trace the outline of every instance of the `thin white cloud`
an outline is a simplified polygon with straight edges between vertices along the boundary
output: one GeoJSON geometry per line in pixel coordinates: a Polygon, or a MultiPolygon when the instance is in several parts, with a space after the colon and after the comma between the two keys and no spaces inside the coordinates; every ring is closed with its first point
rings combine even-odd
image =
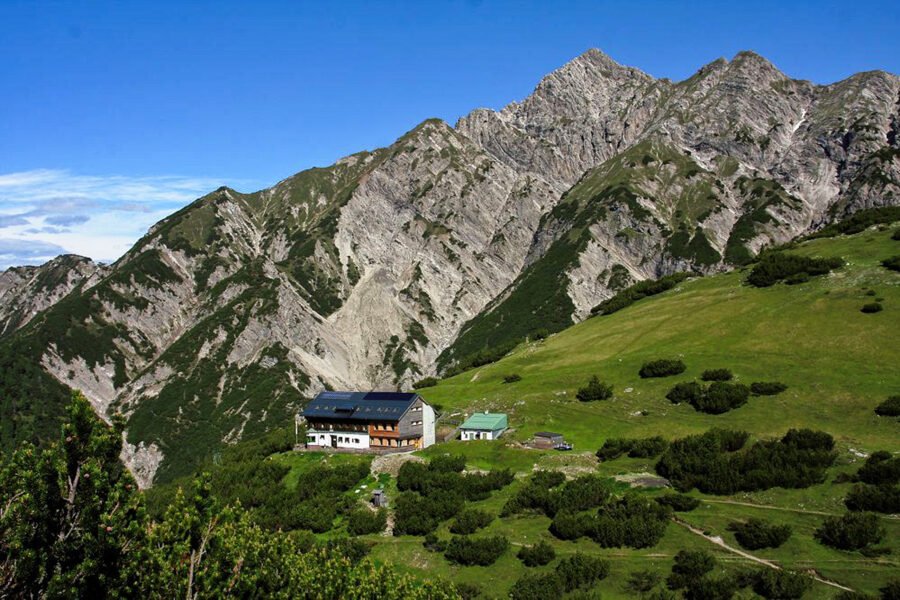
{"type": "Polygon", "coordinates": [[[153,223],[223,184],[246,189],[253,187],[253,182],[221,179],[173,176],[136,177],[79,175],[63,170],[42,169],[0,175],[0,232],[4,245],[0,246],[0,268],[21,264],[38,264],[60,253],[69,252],[104,261],[117,260],[153,223]]]}

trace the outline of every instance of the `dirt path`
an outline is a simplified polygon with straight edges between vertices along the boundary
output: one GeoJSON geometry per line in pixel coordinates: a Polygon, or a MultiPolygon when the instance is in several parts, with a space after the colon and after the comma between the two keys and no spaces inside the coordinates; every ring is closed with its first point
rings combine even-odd
{"type": "MultiPolygon", "coordinates": [[[[714,544],[742,557],[770,568],[781,571],[781,567],[775,562],[755,556],[732,546],[726,543],[721,537],[708,535],[701,530],[694,527],[688,523],[673,516],[672,520],[692,533],[701,537],[714,544]]],[[[813,569],[810,573],[813,579],[821,583],[846,591],[855,591],[850,588],[833,581],[823,578],[816,572],[813,569]]]]}

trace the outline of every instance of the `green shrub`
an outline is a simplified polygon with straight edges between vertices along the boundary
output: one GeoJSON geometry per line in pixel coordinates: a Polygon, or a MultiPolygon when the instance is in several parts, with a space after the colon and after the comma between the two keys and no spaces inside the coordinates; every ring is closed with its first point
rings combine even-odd
{"type": "Polygon", "coordinates": [[[485,511],[474,508],[466,508],[457,515],[450,527],[450,532],[454,534],[467,535],[487,526],[494,519],[493,515],[485,511]]]}
{"type": "Polygon", "coordinates": [[[792,530],[789,525],[774,525],[762,519],[756,518],[751,518],[744,522],[733,522],[727,527],[735,533],[735,538],[742,547],[749,550],[756,550],[764,548],[776,548],[782,545],[791,536],[792,530]]]}
{"type": "Polygon", "coordinates": [[[704,371],[701,376],[701,380],[709,382],[714,381],[730,381],[733,377],[733,373],[728,369],[720,368],[718,369],[709,369],[704,371]]]}
{"type": "Polygon", "coordinates": [[[504,376],[503,382],[507,384],[516,382],[521,381],[522,377],[516,373],[515,373],[504,376]]]}
{"type": "Polygon", "coordinates": [[[522,338],[516,338],[494,347],[486,348],[464,357],[459,360],[452,366],[446,369],[444,373],[444,377],[451,377],[458,374],[473,368],[496,362],[505,356],[514,349],[518,344],[522,342],[522,338]]]}
{"type": "Polygon", "coordinates": [[[661,359],[648,362],[643,365],[639,372],[640,377],[645,378],[652,378],[665,377],[679,374],[685,371],[686,367],[682,361],[678,360],[673,360],[661,359]]]}
{"type": "Polygon", "coordinates": [[[613,393],[612,385],[600,381],[595,374],[590,380],[586,386],[578,389],[576,397],[579,401],[588,402],[606,400],[612,397],[613,393]]]}
{"type": "Polygon", "coordinates": [[[436,386],[439,382],[438,378],[432,377],[427,377],[413,383],[413,389],[420,389],[432,387],[436,386]]]}
{"type": "Polygon", "coordinates": [[[836,223],[827,226],[815,233],[805,236],[809,239],[832,237],[843,234],[849,235],[863,231],[874,225],[891,223],[900,220],[900,207],[891,206],[887,207],[879,207],[860,211],[836,223]]]}
{"type": "Polygon", "coordinates": [[[878,302],[871,302],[873,303],[868,303],[862,306],[861,311],[862,312],[867,314],[871,314],[881,312],[883,308],[882,304],[878,302]]]}
{"type": "Polygon", "coordinates": [[[710,414],[722,414],[745,404],[750,394],[750,389],[746,386],[742,384],[733,384],[720,381],[715,381],[708,387],[700,398],[695,401],[693,405],[696,410],[710,414]]]}
{"type": "Polygon", "coordinates": [[[520,550],[517,555],[524,565],[528,567],[542,566],[550,563],[556,557],[555,550],[548,542],[542,540],[531,546],[523,546],[520,550]]]}
{"type": "Polygon", "coordinates": [[[753,382],[750,387],[751,393],[758,396],[767,395],[776,395],[786,390],[787,386],[785,384],[778,382],[753,382]]]}
{"type": "Polygon", "coordinates": [[[594,521],[582,535],[588,535],[599,545],[604,548],[617,547],[646,548],[656,545],[663,536],[667,527],[670,513],[668,508],[647,498],[630,493],[622,498],[602,505],[594,521]]]}
{"type": "Polygon", "coordinates": [[[687,588],[694,583],[699,581],[716,567],[717,562],[713,555],[704,550],[680,550],[675,556],[670,575],[666,578],[666,584],[669,589],[676,590],[687,588]]]}
{"type": "Polygon", "coordinates": [[[557,566],[555,570],[564,590],[568,592],[591,585],[597,581],[601,580],[608,576],[610,568],[608,561],[596,556],[576,552],[575,554],[562,560],[557,566]]]}
{"type": "Polygon", "coordinates": [[[788,277],[784,280],[786,285],[796,285],[808,282],[810,280],[810,276],[807,272],[803,271],[803,272],[793,274],[788,277]]]}
{"type": "Polygon", "coordinates": [[[812,579],[807,575],[788,571],[765,568],[759,571],[754,579],[753,590],[767,600],[789,600],[801,598],[812,585],[812,579]]]}
{"type": "Polygon", "coordinates": [[[877,485],[865,484],[860,483],[853,486],[845,499],[845,504],[849,510],[858,511],[869,511],[887,514],[893,514],[900,513],[900,487],[888,484],[877,485]]]}
{"type": "Polygon", "coordinates": [[[891,237],[891,239],[896,241],[900,241],[900,229],[895,229],[891,237]]]}
{"type": "Polygon", "coordinates": [[[386,510],[382,508],[377,511],[373,511],[366,509],[357,509],[350,513],[348,517],[348,532],[353,535],[361,535],[379,533],[383,531],[386,525],[387,519],[387,514],[386,510]]]}
{"type": "Polygon", "coordinates": [[[683,494],[673,493],[669,493],[664,495],[654,498],[655,501],[670,508],[676,512],[688,512],[697,508],[700,504],[700,500],[683,494]]]}
{"type": "Polygon", "coordinates": [[[891,579],[884,587],[880,588],[881,598],[883,600],[900,600],[900,579],[891,579]]]}
{"type": "Polygon", "coordinates": [[[801,273],[805,273],[809,276],[823,275],[843,266],[843,260],[839,258],[813,258],[781,252],[766,252],[761,257],[759,261],[745,280],[751,285],[757,287],[767,287],[801,273]]]}
{"type": "Polygon", "coordinates": [[[888,398],[877,406],[873,411],[880,416],[900,416],[900,395],[896,395],[888,398]]]}
{"type": "Polygon", "coordinates": [[[900,272],[900,255],[896,255],[889,258],[885,259],[881,262],[882,266],[890,270],[900,272]]]}
{"type": "Polygon", "coordinates": [[[879,485],[888,485],[900,483],[900,457],[895,457],[888,451],[881,450],[875,452],[867,458],[866,462],[860,468],[855,476],[857,480],[868,484],[879,485]]]}
{"type": "Polygon", "coordinates": [[[815,537],[820,543],[835,548],[845,550],[858,550],[878,543],[883,538],[885,531],[877,515],[870,513],[851,512],[839,517],[827,517],[815,533],[815,537]]]}
{"type": "Polygon", "coordinates": [[[828,434],[807,430],[790,430],[779,440],[758,441],[748,448],[743,448],[748,436],[747,432],[712,429],[704,434],[689,436],[671,443],[656,465],[656,472],[670,480],[676,490],[683,492],[696,488],[705,493],[729,495],[741,491],[759,491],[774,487],[803,488],[824,481],[826,469],[832,465],[836,457],[833,438],[828,434]]]}
{"type": "Polygon", "coordinates": [[[664,277],[658,280],[647,280],[639,282],[619,292],[614,296],[602,302],[591,309],[591,314],[596,315],[600,314],[607,315],[622,309],[645,297],[659,294],[672,288],[692,275],[685,272],[679,272],[664,277]]]}
{"type": "Polygon", "coordinates": [[[630,573],[626,586],[626,590],[634,594],[638,595],[642,598],[660,583],[662,579],[661,575],[657,571],[643,570],[630,573]]]}
{"type": "Polygon", "coordinates": [[[512,587],[510,591],[510,596],[511,600],[546,600],[549,598],[560,598],[565,592],[561,580],[554,571],[549,573],[527,573],[517,581],[512,587]]]}
{"type": "Polygon", "coordinates": [[[464,536],[453,536],[446,546],[445,557],[450,561],[465,566],[472,565],[487,566],[492,564],[509,548],[509,542],[505,536],[497,536],[477,538],[472,538],[464,536]]]}
{"type": "Polygon", "coordinates": [[[541,328],[534,331],[529,336],[531,340],[536,341],[542,340],[546,339],[549,335],[549,331],[545,328],[541,328]]]}
{"type": "Polygon", "coordinates": [[[684,382],[675,385],[666,395],[666,398],[675,404],[685,403],[694,404],[702,395],[704,391],[702,386],[696,382],[684,382]]]}
{"type": "Polygon", "coordinates": [[[596,456],[602,461],[607,461],[612,460],[626,453],[632,458],[648,458],[659,455],[666,449],[668,442],[660,436],[655,436],[650,438],[636,439],[608,439],[601,448],[597,451],[596,456]]]}

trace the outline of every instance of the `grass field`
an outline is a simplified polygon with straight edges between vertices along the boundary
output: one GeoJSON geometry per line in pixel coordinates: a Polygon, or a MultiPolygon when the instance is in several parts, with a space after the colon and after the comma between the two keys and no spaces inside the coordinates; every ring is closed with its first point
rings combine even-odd
{"type": "MultiPolygon", "coordinates": [[[[890,240],[891,231],[870,231],[850,237],[809,241],[794,251],[806,255],[843,257],[848,265],[830,274],[796,286],[777,285],[760,289],[742,284],[747,271],[689,280],[671,290],[608,316],[595,317],[540,342],[521,345],[502,361],[460,374],[420,392],[429,402],[439,405],[446,417],[458,419],[479,410],[507,412],[511,429],[500,441],[438,444],[419,454],[427,458],[443,453],[464,454],[470,469],[510,468],[519,475],[515,483],[475,505],[495,513],[535,467],[613,476],[653,471],[654,460],[622,458],[600,464],[592,455],[607,438],[661,436],[672,439],[718,427],[747,430],[753,439],[781,436],[791,427],[807,427],[828,432],[835,437],[840,455],[825,483],[800,490],[775,489],[726,497],[703,496],[699,509],[679,515],[686,523],[739,548],[727,524],[754,516],[792,525],[794,534],[781,548],[751,553],[791,569],[807,571],[862,592],[872,593],[900,571],[900,518],[882,517],[888,533],[882,545],[892,553],[872,560],[857,552],[836,551],[816,543],[812,534],[826,516],[845,512],[842,500],[850,485],[831,483],[837,474],[855,472],[866,453],[881,449],[900,452],[900,419],[876,417],[872,409],[887,396],[900,392],[900,275],[880,267],[880,260],[900,253],[900,242],[890,240]],[[700,413],[687,405],[672,405],[664,396],[675,383],[697,378],[705,368],[731,368],[739,382],[782,381],[789,389],[778,396],[752,397],[746,405],[719,416],[700,413]],[[539,430],[559,431],[577,447],[574,453],[530,450],[520,445],[539,430]],[[685,374],[661,379],[640,379],[638,371],[645,360],[678,357],[688,365],[685,374]],[[577,401],[574,392],[595,374],[615,387],[613,400],[587,404],[577,401]],[[884,310],[876,314],[861,314],[861,305],[883,297],[884,310]],[[504,375],[518,373],[522,381],[502,384],[504,375]]],[[[427,551],[418,537],[369,536],[373,558],[420,576],[478,584],[484,598],[504,598],[510,586],[528,570],[515,556],[519,546],[543,539],[554,545],[559,558],[577,551],[600,554],[612,562],[611,574],[599,587],[604,598],[635,598],[625,590],[629,574],[649,568],[667,576],[674,555],[684,548],[704,548],[715,554],[725,566],[754,564],[672,522],[659,545],[645,550],[603,549],[585,538],[576,542],[556,540],[548,531],[548,517],[522,515],[495,520],[481,534],[505,534],[514,546],[491,567],[462,567],[448,563],[441,554],[427,551]]],[[[832,598],[839,589],[817,582],[805,598],[832,598]]],[[[300,468],[315,458],[284,455],[281,459],[300,468]]],[[[447,522],[438,532],[448,538],[447,522]]],[[[740,597],[755,597],[746,589],[740,597]]]]}

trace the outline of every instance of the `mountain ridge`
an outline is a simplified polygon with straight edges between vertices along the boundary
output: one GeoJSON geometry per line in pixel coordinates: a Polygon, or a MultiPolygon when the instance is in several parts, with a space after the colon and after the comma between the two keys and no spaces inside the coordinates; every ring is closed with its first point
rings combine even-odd
{"type": "Polygon", "coordinates": [[[552,315],[552,331],[578,321],[623,283],[683,270],[714,272],[747,262],[763,245],[783,242],[862,208],[900,203],[900,166],[897,133],[900,128],[900,78],[885,73],[859,74],[825,87],[789,78],[751,51],[710,63],[677,84],[619,64],[598,50],[590,50],[541,79],[532,94],[499,110],[475,109],[452,126],[438,119],[425,120],[387,147],[353,154],[327,167],[308,169],[252,194],[221,187],[159,222],[102,275],[70,288],[3,344],[11,354],[19,347],[55,381],[82,389],[101,415],[120,409],[128,415],[129,464],[143,485],[186,472],[199,455],[290,418],[308,396],[326,387],[402,387],[478,350],[546,326],[541,315],[552,315]]]}

